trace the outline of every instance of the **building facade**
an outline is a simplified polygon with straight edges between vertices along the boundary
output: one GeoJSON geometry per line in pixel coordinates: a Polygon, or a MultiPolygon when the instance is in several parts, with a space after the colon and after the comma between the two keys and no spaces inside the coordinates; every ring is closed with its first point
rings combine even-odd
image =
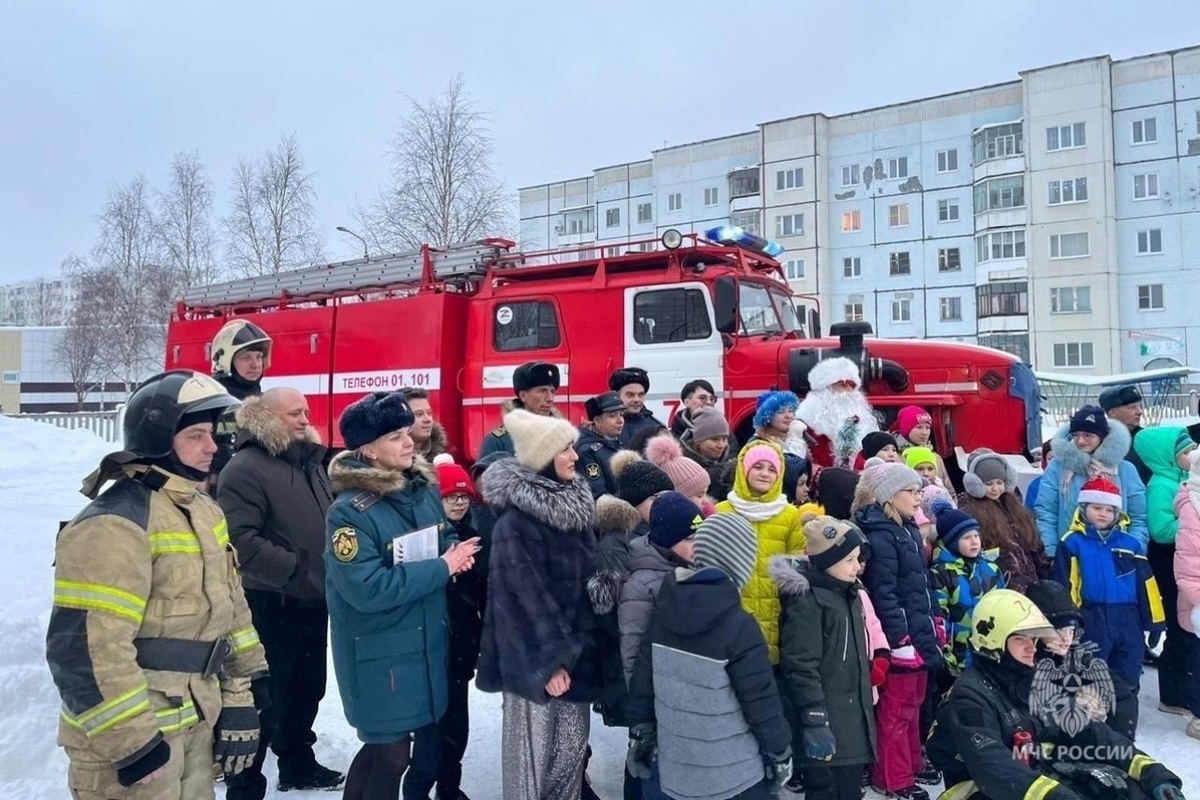
{"type": "Polygon", "coordinates": [[[694,233],[731,222],[776,240],[788,248],[780,259],[795,293],[815,298],[823,327],[840,320],[868,320],[880,337],[935,338],[981,343],[1018,354],[1042,371],[1104,374],[1200,362],[1200,316],[1189,313],[1187,299],[1200,285],[1200,51],[1199,47],[1117,61],[1102,57],[1025,71],[1013,82],[838,116],[815,114],[761,123],[756,131],[654,151],[649,160],[599,169],[588,177],[520,189],[521,245],[526,250],[592,246],[612,255],[640,239],[643,250],[668,228],[694,233]]]}
{"type": "MultiPolygon", "coordinates": [[[[105,380],[99,376],[99,367],[89,372],[97,373],[78,388],[66,363],[71,359],[60,348],[67,328],[62,327],[0,327],[0,414],[111,410],[127,399],[125,387],[116,380],[105,380]]],[[[139,380],[149,377],[157,371],[147,367],[139,380]]]]}
{"type": "Polygon", "coordinates": [[[68,325],[75,301],[75,281],[65,277],[49,279],[37,279],[0,286],[0,325],[31,326],[61,326],[68,325]]]}

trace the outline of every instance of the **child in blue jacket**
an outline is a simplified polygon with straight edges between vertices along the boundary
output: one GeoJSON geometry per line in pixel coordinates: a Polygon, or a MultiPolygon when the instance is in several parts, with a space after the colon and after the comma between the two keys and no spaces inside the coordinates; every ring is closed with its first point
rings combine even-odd
{"type": "Polygon", "coordinates": [[[1068,587],[1076,604],[1080,606],[1088,638],[1097,645],[1096,656],[1105,660],[1111,670],[1138,690],[1145,647],[1144,632],[1162,631],[1166,624],[1160,595],[1146,558],[1146,546],[1128,532],[1129,519],[1122,511],[1122,496],[1115,484],[1103,477],[1086,481],[1079,494],[1079,507],[1070,526],[1059,541],[1054,563],[1054,578],[1068,587]]]}

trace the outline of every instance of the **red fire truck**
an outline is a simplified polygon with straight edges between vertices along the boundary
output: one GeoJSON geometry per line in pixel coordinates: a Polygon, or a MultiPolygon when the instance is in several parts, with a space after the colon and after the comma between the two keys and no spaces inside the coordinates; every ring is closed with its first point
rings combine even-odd
{"type": "Polygon", "coordinates": [[[562,375],[557,407],[573,421],[581,420],[584,400],[607,389],[607,376],[619,366],[641,366],[652,381],[647,405],[667,423],[678,406],[681,387],[694,378],[709,379],[739,440],[748,438],[756,395],[767,389],[788,388],[804,396],[809,368],[824,357],[848,356],[861,366],[865,386],[886,427],[903,405],[919,404],[934,414],[937,449],[948,458],[955,445],[1026,454],[1040,443],[1039,394],[1031,369],[1012,355],[984,347],[943,341],[874,339],[868,323],[837,323],[828,338],[807,338],[779,263],[760,249],[669,231],[658,240],[631,242],[619,248],[523,253],[510,241],[492,238],[468,245],[353,260],[193,289],[180,300],[169,323],[166,368],[210,369],[210,344],[218,329],[232,317],[247,317],[274,337],[271,365],[263,386],[291,386],[307,394],[314,422],[329,443],[341,445],[335,422],[344,407],[369,391],[415,386],[428,389],[436,417],[445,427],[460,459],[470,459],[501,418],[501,403],[512,396],[512,373],[519,364],[535,359],[557,363],[562,375]]]}

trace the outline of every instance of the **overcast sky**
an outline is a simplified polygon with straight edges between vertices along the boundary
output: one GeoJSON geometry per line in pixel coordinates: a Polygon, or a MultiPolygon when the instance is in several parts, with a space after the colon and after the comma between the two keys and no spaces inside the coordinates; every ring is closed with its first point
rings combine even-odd
{"type": "Polygon", "coordinates": [[[479,106],[491,113],[499,173],[511,188],[589,174],[596,167],[647,158],[651,149],[754,129],[757,122],[813,112],[834,114],[1015,79],[1019,70],[1100,54],[1121,58],[1200,44],[1200,2],[1131,0],[966,2],[762,0],[604,0],[473,2],[402,0],[259,0],[188,2],[137,0],[8,0],[0,10],[0,282],[54,274],[67,253],[87,253],[94,239],[94,218],[110,187],[142,172],[153,187],[163,185],[174,152],[197,149],[210,172],[221,213],[236,159],[261,155],[285,132],[295,131],[316,182],[318,219],[330,258],[353,257],[359,246],[333,229],[350,221],[346,209],[373,196],[383,174],[386,143],[406,107],[405,94],[427,99],[462,71],[479,106]]]}

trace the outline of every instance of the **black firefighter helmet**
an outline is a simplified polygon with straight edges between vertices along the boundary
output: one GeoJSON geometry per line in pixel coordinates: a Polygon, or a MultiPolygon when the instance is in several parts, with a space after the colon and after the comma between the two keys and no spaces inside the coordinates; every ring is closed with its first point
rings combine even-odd
{"type": "Polygon", "coordinates": [[[272,340],[270,336],[254,323],[241,319],[235,319],[223,326],[214,338],[211,349],[212,357],[212,376],[218,380],[234,376],[233,362],[237,353],[244,349],[255,347],[264,353],[264,370],[270,367],[272,340]]]}

